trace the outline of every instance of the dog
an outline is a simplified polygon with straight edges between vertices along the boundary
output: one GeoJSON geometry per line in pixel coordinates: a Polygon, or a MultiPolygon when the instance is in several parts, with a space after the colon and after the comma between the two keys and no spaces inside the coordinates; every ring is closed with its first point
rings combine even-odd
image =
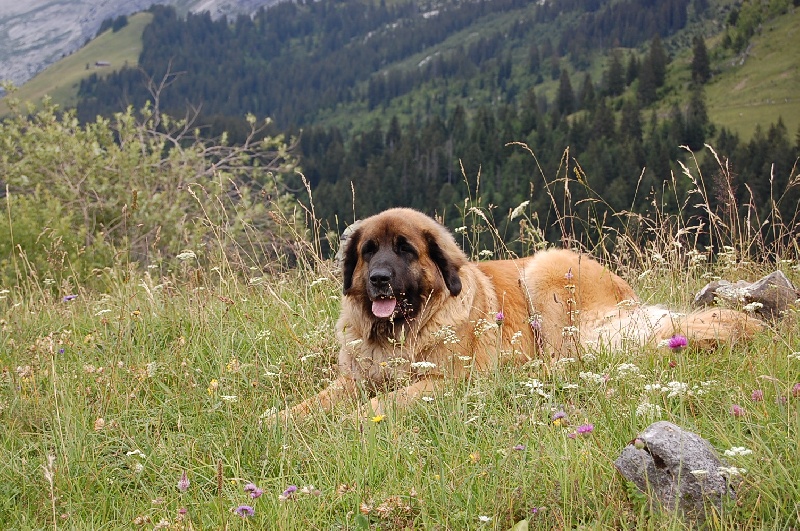
{"type": "Polygon", "coordinates": [[[433,396],[446,378],[465,378],[475,373],[490,371],[502,363],[522,364],[537,359],[550,362],[591,349],[620,349],[630,345],[656,345],[685,336],[694,347],[712,348],[718,344],[748,338],[763,328],[762,322],[742,312],[720,308],[704,309],[683,316],[657,306],[643,305],[627,282],[586,254],[560,249],[544,250],[526,258],[471,262],[447,228],[423,213],[407,208],[393,208],[361,221],[343,246],[343,296],[336,331],[341,348],[338,357],[339,377],[320,393],[283,412],[283,417],[301,417],[317,410],[328,411],[341,402],[357,400],[364,390],[373,396],[369,407],[374,415],[384,414],[388,406],[403,407],[424,396],[433,396]]]}

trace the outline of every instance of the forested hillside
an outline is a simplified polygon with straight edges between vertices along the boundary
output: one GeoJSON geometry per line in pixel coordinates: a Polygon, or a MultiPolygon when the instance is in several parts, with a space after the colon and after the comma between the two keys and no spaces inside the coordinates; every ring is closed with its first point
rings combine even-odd
{"type": "Polygon", "coordinates": [[[582,218],[592,215],[611,224],[614,212],[682,209],[670,198],[693,184],[681,178],[664,190],[689,150],[702,150],[710,142],[731,165],[721,178],[717,161],[707,153],[698,157],[708,183],[710,206],[749,205],[757,224],[779,213],[782,224],[796,224],[798,192],[792,186],[799,139],[780,122],[763,128],[746,141],[708,120],[703,88],[716,72],[711,62],[743,51],[762,23],[794,8],[788,0],[736,4],[698,0],[557,1],[497,0],[446,3],[432,8],[409,2],[323,2],[285,3],[248,17],[215,21],[205,14],[179,18],[171,8],[153,7],[154,21],[145,31],[139,70],[130,69],[102,78],[93,77],[81,84],[78,116],[85,121],[132,104],[137,108],[155,96],[145,80],[168,81],[158,95],[160,108],[181,116],[189,106],[198,110],[210,136],[227,131],[236,142],[246,113],[274,118],[277,130],[301,132],[298,156],[314,191],[317,214],[340,226],[355,213],[358,218],[389,206],[409,205],[431,212],[452,211],[476,186],[480,174],[482,201],[506,209],[530,199],[530,212],[543,220],[552,219],[554,203],[563,205],[566,193],[582,218]],[[692,46],[692,82],[669,81],[670,60],[692,46]],[[544,182],[568,178],[548,194],[544,182]],[[534,152],[536,159],[526,150],[509,142],[523,142],[534,152]],[[706,36],[718,44],[709,53],[706,36]],[[604,200],[579,203],[588,197],[604,200]]]}

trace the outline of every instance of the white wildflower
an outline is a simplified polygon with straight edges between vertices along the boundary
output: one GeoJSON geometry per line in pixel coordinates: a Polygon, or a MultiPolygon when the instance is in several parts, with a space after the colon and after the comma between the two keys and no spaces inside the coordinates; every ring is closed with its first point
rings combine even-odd
{"type": "Polygon", "coordinates": [[[149,363],[146,366],[146,370],[147,376],[151,378],[155,376],[157,372],[158,368],[158,363],[154,361],[149,363]]]}
{"type": "Polygon", "coordinates": [[[759,310],[764,307],[763,303],[757,302],[751,302],[751,303],[744,305],[742,309],[747,312],[755,312],[759,310]]]}
{"type": "Polygon", "coordinates": [[[321,277],[316,279],[309,285],[312,287],[317,285],[328,281],[329,279],[326,277],[321,277]]]}
{"type": "Polygon", "coordinates": [[[462,226],[455,228],[454,231],[456,234],[466,234],[467,230],[467,227],[465,226],[462,226]]]}
{"type": "Polygon", "coordinates": [[[743,475],[747,473],[747,469],[743,468],[738,468],[734,466],[728,467],[720,466],[722,467],[718,467],[718,471],[721,475],[729,480],[743,475]]]}
{"type": "Polygon", "coordinates": [[[230,402],[237,402],[238,400],[238,396],[236,395],[221,395],[220,397],[223,401],[230,402]]]}
{"type": "Polygon", "coordinates": [[[733,457],[747,455],[752,454],[752,450],[748,449],[744,447],[733,447],[728,450],[725,450],[724,455],[727,457],[733,457]]]}
{"type": "Polygon", "coordinates": [[[522,336],[522,331],[516,331],[512,336],[510,342],[513,345],[519,344],[522,336]]]}
{"type": "Polygon", "coordinates": [[[600,385],[604,384],[608,380],[606,375],[587,371],[585,372],[579,372],[579,378],[585,381],[596,385],[600,385]]]}
{"type": "Polygon", "coordinates": [[[642,402],[637,406],[636,411],[636,416],[640,417],[649,418],[659,418],[662,414],[662,410],[661,406],[657,404],[653,404],[649,402],[642,402]]]}
{"type": "Polygon", "coordinates": [[[622,363],[617,368],[617,372],[620,377],[635,376],[641,376],[639,367],[634,364],[628,363],[622,363]]]}
{"type": "Polygon", "coordinates": [[[319,352],[314,352],[300,357],[300,362],[304,362],[308,360],[313,359],[320,356],[322,354],[319,352]]]}
{"type": "Polygon", "coordinates": [[[480,515],[478,518],[479,522],[483,523],[487,523],[492,521],[492,517],[483,515],[480,515]]]}
{"type": "Polygon", "coordinates": [[[527,199],[526,201],[524,201],[515,208],[513,209],[509,218],[509,222],[513,220],[524,212],[524,209],[528,206],[529,202],[527,199]]]}
{"type": "Polygon", "coordinates": [[[793,360],[800,360],[800,351],[796,351],[798,352],[793,352],[788,355],[788,359],[793,360]]]}
{"type": "MultiPolygon", "coordinates": [[[[676,381],[672,381],[667,383],[666,390],[668,399],[686,394],[689,389],[688,384],[681,382],[676,381]]],[[[664,391],[663,387],[661,391],[664,391]]]]}
{"type": "Polygon", "coordinates": [[[419,361],[413,362],[410,365],[412,369],[416,369],[420,371],[430,370],[436,367],[436,364],[428,361],[419,361]]]}
{"type": "Polygon", "coordinates": [[[494,322],[490,322],[484,319],[479,319],[475,326],[474,333],[475,337],[479,337],[484,333],[489,330],[498,328],[498,325],[494,322]]]}
{"type": "Polygon", "coordinates": [[[494,252],[490,250],[486,249],[479,251],[479,257],[484,258],[490,258],[494,256],[494,252]]]}
{"type": "Polygon", "coordinates": [[[186,261],[192,259],[196,259],[196,255],[193,251],[189,250],[184,250],[176,256],[177,259],[181,261],[186,261]]]}
{"type": "Polygon", "coordinates": [[[574,326],[567,326],[562,328],[562,336],[565,337],[572,337],[576,336],[579,332],[578,328],[574,326]]]}
{"type": "Polygon", "coordinates": [[[434,338],[441,340],[443,344],[455,344],[460,341],[454,329],[451,325],[446,325],[433,333],[434,338]]]}

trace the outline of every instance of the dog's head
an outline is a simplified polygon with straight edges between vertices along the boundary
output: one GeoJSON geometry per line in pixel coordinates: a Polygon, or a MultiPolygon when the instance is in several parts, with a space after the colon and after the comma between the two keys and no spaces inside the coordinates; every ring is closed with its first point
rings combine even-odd
{"type": "Polygon", "coordinates": [[[343,290],[345,295],[361,303],[367,313],[377,320],[402,318],[409,320],[418,314],[423,304],[429,297],[448,292],[453,296],[459,295],[462,289],[459,270],[468,260],[456,243],[449,231],[430,217],[411,209],[395,208],[363,220],[345,243],[343,266],[343,290]]]}

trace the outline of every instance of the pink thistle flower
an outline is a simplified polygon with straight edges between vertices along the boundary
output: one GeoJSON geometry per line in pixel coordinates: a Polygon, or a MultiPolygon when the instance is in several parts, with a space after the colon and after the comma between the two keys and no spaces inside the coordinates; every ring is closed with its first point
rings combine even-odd
{"type": "Polygon", "coordinates": [[[178,482],[177,486],[179,491],[183,493],[187,491],[190,485],[190,482],[188,478],[187,472],[184,470],[178,482]]]}
{"type": "Polygon", "coordinates": [[[667,346],[674,351],[680,351],[688,346],[688,340],[685,336],[680,334],[676,334],[671,337],[667,342],[667,346]]]}
{"type": "Polygon", "coordinates": [[[250,498],[255,499],[259,497],[263,494],[263,490],[259,488],[253,483],[249,483],[244,486],[244,492],[249,493],[250,498]]]}
{"type": "Polygon", "coordinates": [[[745,414],[745,410],[740,405],[736,404],[735,404],[731,406],[730,411],[731,415],[735,417],[741,417],[745,414]]]}
{"type": "Polygon", "coordinates": [[[520,451],[521,451],[525,450],[526,446],[522,444],[518,444],[513,447],[513,450],[520,451]]]}
{"type": "Polygon", "coordinates": [[[576,432],[578,435],[582,435],[590,433],[594,430],[594,428],[593,424],[583,424],[585,425],[581,425],[576,428],[576,432]]]}
{"type": "Polygon", "coordinates": [[[244,517],[249,517],[254,516],[255,511],[252,506],[245,505],[241,505],[236,508],[233,512],[239,516],[244,517]]]}
{"type": "Polygon", "coordinates": [[[279,494],[279,499],[280,501],[284,501],[292,498],[294,494],[298,489],[296,485],[291,485],[286,488],[286,489],[280,496],[279,494]]]}
{"type": "Polygon", "coordinates": [[[503,312],[502,311],[498,311],[495,317],[495,321],[497,325],[502,325],[504,321],[505,317],[503,312]]]}
{"type": "Polygon", "coordinates": [[[800,397],[800,383],[795,383],[792,388],[791,392],[793,397],[796,398],[800,397]]]}
{"type": "Polygon", "coordinates": [[[753,391],[752,390],[751,398],[752,400],[757,402],[759,401],[763,401],[764,397],[764,394],[762,390],[758,389],[757,389],[753,391]]]}

